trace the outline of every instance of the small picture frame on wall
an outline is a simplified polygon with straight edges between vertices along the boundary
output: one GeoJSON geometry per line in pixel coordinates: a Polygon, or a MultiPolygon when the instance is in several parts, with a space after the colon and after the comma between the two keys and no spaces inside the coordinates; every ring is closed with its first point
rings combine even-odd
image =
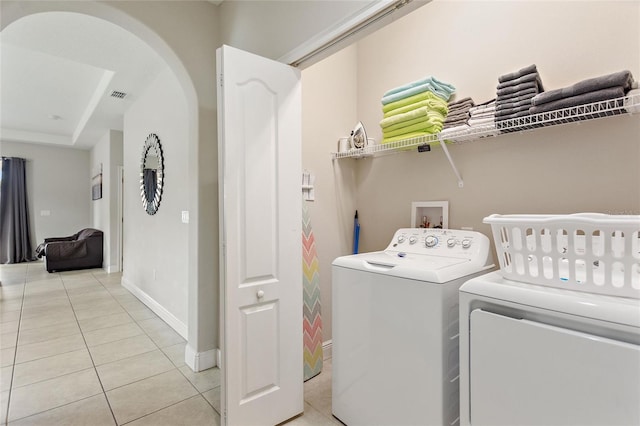
{"type": "Polygon", "coordinates": [[[419,202],[412,202],[411,227],[414,228],[439,228],[448,229],[448,201],[421,201],[419,202]]]}
{"type": "Polygon", "coordinates": [[[100,163],[99,172],[93,176],[92,175],[91,190],[92,196],[92,200],[97,200],[102,198],[102,165],[100,163]]]}

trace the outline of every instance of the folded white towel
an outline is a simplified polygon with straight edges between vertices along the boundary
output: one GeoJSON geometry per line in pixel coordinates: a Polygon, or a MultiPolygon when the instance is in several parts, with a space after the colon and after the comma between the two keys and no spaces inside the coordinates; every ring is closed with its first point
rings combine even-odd
{"type": "Polygon", "coordinates": [[[488,117],[490,118],[483,118],[475,119],[473,118],[469,119],[468,123],[470,126],[489,125],[494,124],[496,118],[492,117],[488,117]]]}

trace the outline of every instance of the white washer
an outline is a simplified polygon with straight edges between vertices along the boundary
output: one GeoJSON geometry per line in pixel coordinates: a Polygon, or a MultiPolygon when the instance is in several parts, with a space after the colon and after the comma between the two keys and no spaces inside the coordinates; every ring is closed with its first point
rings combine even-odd
{"type": "Polygon", "coordinates": [[[510,425],[640,425],[640,301],[636,299],[593,294],[528,284],[507,280],[497,271],[472,279],[460,288],[460,413],[462,425],[510,425]]]}
{"type": "Polygon", "coordinates": [[[337,258],[333,263],[332,306],[333,333],[332,340],[332,413],[348,426],[367,425],[454,425],[458,418],[458,358],[458,289],[463,282],[491,268],[489,254],[489,239],[482,234],[471,231],[411,228],[398,230],[386,250],[337,258]]]}

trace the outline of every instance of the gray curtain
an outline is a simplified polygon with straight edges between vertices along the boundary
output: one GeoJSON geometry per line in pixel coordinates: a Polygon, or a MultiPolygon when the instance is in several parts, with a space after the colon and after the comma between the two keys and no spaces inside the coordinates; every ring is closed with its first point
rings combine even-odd
{"type": "Polygon", "coordinates": [[[25,158],[2,157],[2,173],[0,191],[0,263],[4,264],[11,263],[16,263],[35,260],[31,242],[30,223],[27,196],[25,165],[25,158]]]}

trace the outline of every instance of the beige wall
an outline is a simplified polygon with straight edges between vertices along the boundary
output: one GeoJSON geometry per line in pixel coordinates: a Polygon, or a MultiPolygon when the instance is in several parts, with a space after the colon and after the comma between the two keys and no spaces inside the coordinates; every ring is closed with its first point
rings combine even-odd
{"type": "MultiPolygon", "coordinates": [[[[410,201],[449,200],[449,223],[452,228],[471,227],[486,233],[490,230],[481,220],[490,213],[567,213],[583,211],[640,213],[640,174],[637,164],[640,157],[640,147],[637,142],[640,120],[634,115],[507,135],[451,147],[451,153],[464,179],[464,188],[459,189],[440,147],[426,154],[407,153],[361,161],[358,170],[358,208],[362,211],[363,251],[384,248],[395,229],[410,224],[410,201]]],[[[458,99],[469,95],[478,103],[494,98],[497,76],[536,63],[546,90],[563,87],[583,79],[627,69],[640,78],[638,2],[459,2],[435,1],[358,43],[358,112],[366,127],[379,140],[381,133],[378,123],[382,117],[380,99],[385,90],[427,75],[433,75],[456,86],[458,99]]]]}
{"type": "Polygon", "coordinates": [[[38,144],[1,141],[0,152],[3,156],[26,158],[26,174],[28,197],[28,203],[31,219],[32,244],[34,250],[45,238],[71,235],[91,225],[91,205],[89,151],[71,148],[53,147],[38,144]],[[50,215],[42,216],[43,211],[48,211],[50,215]]]}
{"type": "Polygon", "coordinates": [[[218,336],[218,311],[210,307],[218,305],[218,283],[217,168],[210,165],[217,164],[215,59],[215,49],[220,45],[218,34],[218,7],[206,1],[20,1],[1,1],[0,29],[29,14],[53,11],[64,11],[81,13],[107,20],[138,36],[162,57],[177,78],[187,100],[188,132],[185,148],[188,154],[188,168],[184,171],[188,177],[188,185],[181,190],[188,194],[190,216],[187,275],[188,289],[188,350],[190,357],[186,361],[191,367],[199,369],[213,365],[218,336]],[[201,354],[206,354],[207,361],[200,362],[201,354]]]}
{"type": "MultiPolygon", "coordinates": [[[[352,209],[358,208],[361,225],[360,252],[383,250],[396,229],[410,226],[411,201],[449,200],[449,224],[451,228],[471,227],[490,236],[488,225],[482,224],[482,218],[493,213],[554,213],[592,212],[640,214],[640,115],[627,115],[500,136],[448,147],[464,181],[464,188],[458,188],[456,178],[441,148],[435,146],[430,153],[404,152],[374,158],[330,160],[339,133],[347,134],[357,120],[362,121],[370,137],[380,140],[381,97],[386,90],[431,74],[456,86],[458,98],[470,96],[478,103],[494,98],[498,76],[535,63],[547,90],[562,87],[587,78],[627,69],[640,79],[640,2],[515,2],[433,1],[357,43],[357,62],[348,55],[314,65],[303,72],[304,166],[318,173],[318,185],[327,183],[326,193],[319,191],[312,213],[319,249],[324,323],[330,310],[330,257],[351,253],[352,209]],[[349,97],[334,93],[333,88],[353,82],[353,67],[357,68],[356,115],[344,114],[343,105],[350,105],[349,97]],[[344,171],[355,172],[355,202],[344,196],[345,188],[353,189],[352,175],[344,171]],[[324,241],[331,241],[331,251],[321,247],[324,241]],[[309,122],[310,111],[316,112],[315,122],[309,122]]],[[[325,327],[324,341],[331,339],[331,327],[325,327]]]]}
{"type": "Polygon", "coordinates": [[[372,0],[346,1],[253,1],[230,1],[222,2],[220,6],[220,26],[223,43],[275,60],[279,58],[329,27],[366,7],[371,5],[372,0]]]}
{"type": "Polygon", "coordinates": [[[332,334],[331,313],[331,263],[336,257],[350,252],[352,246],[353,220],[356,199],[355,188],[355,163],[347,161],[333,162],[329,160],[328,152],[335,151],[338,139],[347,135],[357,122],[356,102],[357,92],[357,49],[354,45],[302,71],[302,100],[303,140],[302,161],[303,169],[317,176],[315,184],[315,201],[304,201],[308,206],[315,238],[320,271],[319,278],[321,295],[323,326],[323,340],[329,339],[332,334]]]}
{"type": "Polygon", "coordinates": [[[117,210],[118,202],[118,170],[123,164],[123,132],[110,129],[90,151],[90,173],[92,177],[102,170],[102,198],[91,202],[92,220],[92,227],[102,230],[104,234],[103,267],[107,272],[113,272],[118,270],[118,214],[117,210]]]}
{"type": "Polygon", "coordinates": [[[181,222],[181,212],[188,210],[189,200],[188,193],[184,190],[188,185],[188,150],[185,145],[188,135],[188,123],[186,103],[181,87],[169,68],[161,72],[124,115],[124,212],[125,216],[123,284],[146,303],[162,318],[185,337],[188,327],[188,260],[189,225],[181,222]],[[149,215],[143,210],[140,193],[140,164],[144,142],[152,132],[160,139],[164,160],[164,181],[161,201],[156,215],[149,215]]]}

